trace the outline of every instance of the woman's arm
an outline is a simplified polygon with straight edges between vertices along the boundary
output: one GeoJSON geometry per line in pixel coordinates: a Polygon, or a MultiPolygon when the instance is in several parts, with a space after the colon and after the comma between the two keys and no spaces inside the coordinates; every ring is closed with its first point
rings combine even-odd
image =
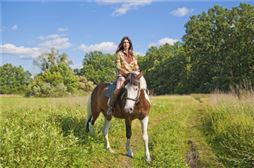
{"type": "Polygon", "coordinates": [[[122,68],[121,63],[121,56],[119,52],[116,54],[116,63],[117,69],[121,75],[126,76],[128,73],[128,71],[122,68]]]}

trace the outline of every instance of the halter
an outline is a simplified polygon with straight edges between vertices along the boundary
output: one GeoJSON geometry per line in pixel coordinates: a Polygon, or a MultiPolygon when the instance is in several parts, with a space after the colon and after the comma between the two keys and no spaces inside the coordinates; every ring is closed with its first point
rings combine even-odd
{"type": "Polygon", "coordinates": [[[131,100],[135,102],[136,103],[138,103],[139,102],[140,90],[139,88],[137,96],[135,99],[127,97],[124,99],[129,100],[131,100]]]}
{"type": "MultiPolygon", "coordinates": [[[[134,99],[129,97],[125,97],[125,99],[123,96],[127,93],[125,93],[127,91],[123,91],[125,92],[122,94],[122,98],[121,96],[122,100],[129,100],[133,101],[137,104],[139,102],[140,92],[140,83],[138,83],[138,93],[136,98],[134,99]]],[[[133,80],[129,78],[131,77],[128,77],[124,85],[126,85],[130,82],[133,80]]]]}

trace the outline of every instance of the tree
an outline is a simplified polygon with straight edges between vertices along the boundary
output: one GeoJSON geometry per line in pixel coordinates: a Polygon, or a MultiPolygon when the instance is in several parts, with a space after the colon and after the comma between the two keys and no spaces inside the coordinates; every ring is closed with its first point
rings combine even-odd
{"type": "Polygon", "coordinates": [[[73,72],[68,66],[64,64],[59,64],[61,65],[56,65],[45,71],[37,76],[36,77],[33,81],[30,86],[30,90],[27,94],[27,95],[32,96],[47,97],[52,96],[56,97],[59,96],[63,96],[69,93],[73,93],[77,90],[79,86],[78,79],[74,74],[73,72]]]}
{"type": "Polygon", "coordinates": [[[46,53],[44,53],[37,58],[39,59],[34,60],[34,64],[40,67],[42,71],[45,71],[49,69],[54,66],[61,64],[69,65],[72,64],[72,61],[70,61],[67,54],[65,53],[60,54],[59,51],[53,48],[52,48],[50,52],[46,53]]]}
{"type": "Polygon", "coordinates": [[[83,61],[83,68],[82,68],[80,73],[85,76],[88,80],[93,82],[93,83],[97,84],[101,82],[107,82],[115,80],[116,76],[116,70],[115,59],[114,55],[108,54],[103,54],[103,53],[98,51],[94,51],[86,54],[83,61]]]}
{"type": "Polygon", "coordinates": [[[40,68],[41,66],[42,73],[36,76],[34,80],[29,87],[30,89],[27,95],[32,96],[40,96],[44,97],[53,96],[64,96],[64,95],[76,92],[80,87],[80,85],[82,81],[79,82],[78,77],[77,77],[69,66],[69,64],[72,62],[68,60],[68,56],[66,53],[58,54],[60,53],[56,50],[52,49],[51,52],[43,54],[39,58],[36,62],[36,63],[40,68]]]}
{"type": "Polygon", "coordinates": [[[25,71],[21,66],[16,67],[11,64],[5,64],[2,66],[0,66],[0,93],[3,94],[11,94],[24,93],[27,89],[28,85],[31,81],[31,74],[29,71],[25,71]]]}
{"type": "Polygon", "coordinates": [[[227,91],[232,87],[242,85],[245,81],[249,81],[254,87],[254,78],[253,74],[254,64],[254,47],[253,43],[254,35],[254,7],[247,4],[240,4],[240,6],[231,9],[231,10],[223,8],[219,6],[214,6],[213,8],[209,9],[207,13],[204,12],[196,16],[192,16],[186,25],[186,35],[183,37],[185,49],[190,58],[189,67],[190,65],[189,80],[189,87],[195,92],[210,92],[216,89],[227,91]]]}
{"type": "Polygon", "coordinates": [[[177,43],[173,45],[166,44],[158,48],[156,47],[150,47],[146,55],[139,60],[140,68],[145,71],[145,77],[147,81],[149,89],[151,90],[153,94],[163,94],[178,93],[182,93],[186,92],[185,84],[187,79],[187,69],[186,71],[187,64],[187,60],[184,49],[181,43],[177,43]]]}

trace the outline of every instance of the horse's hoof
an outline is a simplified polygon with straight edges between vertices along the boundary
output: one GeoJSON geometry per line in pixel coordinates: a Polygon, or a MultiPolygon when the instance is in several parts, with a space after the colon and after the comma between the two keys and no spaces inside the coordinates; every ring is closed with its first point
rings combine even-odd
{"type": "Polygon", "coordinates": [[[146,162],[150,163],[151,162],[151,158],[150,157],[146,157],[146,162]]]}
{"type": "Polygon", "coordinates": [[[134,156],[133,152],[128,152],[126,155],[129,157],[133,158],[134,156]]]}
{"type": "Polygon", "coordinates": [[[108,151],[113,154],[116,153],[110,148],[108,148],[108,151]]]}

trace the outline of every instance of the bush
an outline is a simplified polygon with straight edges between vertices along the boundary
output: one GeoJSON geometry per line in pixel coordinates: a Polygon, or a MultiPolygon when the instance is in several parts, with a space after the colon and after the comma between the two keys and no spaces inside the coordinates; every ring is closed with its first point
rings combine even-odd
{"type": "Polygon", "coordinates": [[[72,70],[66,65],[62,64],[60,64],[60,65],[52,67],[36,77],[33,81],[29,87],[30,88],[27,94],[27,96],[48,97],[53,96],[51,97],[56,97],[63,96],[67,94],[74,93],[79,86],[78,79],[74,74],[72,70]]]}
{"type": "Polygon", "coordinates": [[[87,80],[87,78],[83,76],[78,76],[78,80],[79,84],[78,89],[86,92],[91,91],[94,87],[94,86],[93,82],[87,80]]]}

